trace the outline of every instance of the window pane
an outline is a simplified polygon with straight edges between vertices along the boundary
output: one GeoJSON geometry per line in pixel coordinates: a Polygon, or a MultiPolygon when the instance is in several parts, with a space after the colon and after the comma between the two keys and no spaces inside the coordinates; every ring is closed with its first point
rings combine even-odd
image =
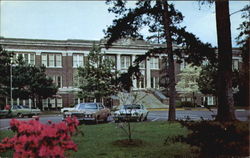
{"type": "Polygon", "coordinates": [[[24,60],[27,64],[29,61],[28,54],[24,54],[24,60]]]}
{"type": "Polygon", "coordinates": [[[121,68],[125,68],[125,57],[123,55],[121,58],[121,68]]]}
{"type": "Polygon", "coordinates": [[[62,98],[57,98],[57,107],[62,107],[62,98]]]}
{"type": "Polygon", "coordinates": [[[47,66],[47,54],[42,54],[42,65],[47,66]]]}
{"type": "Polygon", "coordinates": [[[55,66],[54,55],[55,54],[49,54],[49,65],[50,67],[54,67],[55,66]]]}
{"type": "Polygon", "coordinates": [[[84,65],[83,60],[83,55],[79,55],[79,62],[78,66],[81,67],[83,67],[83,63],[84,65]]]}
{"type": "Polygon", "coordinates": [[[73,67],[77,67],[77,55],[73,55],[73,67]]]}
{"type": "Polygon", "coordinates": [[[30,63],[31,65],[35,65],[35,55],[34,54],[30,54],[30,63]]]}
{"type": "Polygon", "coordinates": [[[56,54],[56,65],[57,67],[61,67],[62,65],[62,58],[61,54],[56,54]]]}
{"type": "Polygon", "coordinates": [[[127,69],[130,65],[130,57],[128,56],[126,56],[126,67],[127,69]]]}

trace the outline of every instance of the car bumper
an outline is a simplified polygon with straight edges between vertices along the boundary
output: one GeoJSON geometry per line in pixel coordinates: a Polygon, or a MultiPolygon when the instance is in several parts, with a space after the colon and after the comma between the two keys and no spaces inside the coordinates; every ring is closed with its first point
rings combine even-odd
{"type": "Polygon", "coordinates": [[[115,116],[112,118],[116,121],[137,121],[139,118],[139,116],[115,116]]]}

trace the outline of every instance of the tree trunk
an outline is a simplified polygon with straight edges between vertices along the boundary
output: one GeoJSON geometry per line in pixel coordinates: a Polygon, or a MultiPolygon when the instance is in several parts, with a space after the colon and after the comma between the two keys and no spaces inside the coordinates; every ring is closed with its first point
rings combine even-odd
{"type": "MultiPolygon", "coordinates": [[[[170,98],[169,103],[169,111],[168,120],[170,121],[174,121],[176,120],[175,103],[175,97],[176,93],[175,84],[175,71],[173,54],[172,41],[170,30],[170,18],[168,10],[168,2],[167,0],[163,0],[162,2],[163,12],[163,16],[164,28],[165,38],[167,42],[167,49],[168,59],[167,61],[169,66],[168,69],[167,73],[169,74],[169,83],[170,81],[169,88],[169,94],[170,98]]],[[[166,88],[168,88],[167,86],[166,88]]]]}
{"type": "Polygon", "coordinates": [[[218,71],[218,104],[218,110],[216,118],[216,120],[221,121],[230,121],[235,120],[234,105],[233,95],[232,90],[232,54],[231,33],[230,25],[229,6],[229,1],[227,0],[217,0],[215,1],[216,13],[217,34],[218,48],[218,60],[219,64],[218,71]]]}

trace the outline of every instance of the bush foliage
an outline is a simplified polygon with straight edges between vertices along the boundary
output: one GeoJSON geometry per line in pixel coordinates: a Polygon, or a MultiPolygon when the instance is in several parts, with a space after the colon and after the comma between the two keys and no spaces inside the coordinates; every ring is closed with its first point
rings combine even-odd
{"type": "Polygon", "coordinates": [[[65,157],[65,151],[70,150],[77,151],[77,146],[71,139],[71,137],[76,130],[79,123],[76,118],[68,118],[64,121],[56,124],[49,121],[48,124],[43,124],[39,122],[39,118],[33,120],[25,121],[21,121],[14,119],[11,120],[10,125],[12,131],[17,132],[15,136],[11,138],[4,138],[0,144],[0,152],[3,152],[7,150],[13,150],[14,152],[13,158],[25,157],[48,158],[46,157],[55,158],[61,158],[65,157]]]}
{"type": "Polygon", "coordinates": [[[192,145],[200,147],[200,156],[205,158],[222,157],[249,156],[249,122],[225,122],[223,123],[211,121],[191,122],[187,122],[183,121],[182,124],[183,125],[194,132],[191,132],[184,141],[192,145]]]}

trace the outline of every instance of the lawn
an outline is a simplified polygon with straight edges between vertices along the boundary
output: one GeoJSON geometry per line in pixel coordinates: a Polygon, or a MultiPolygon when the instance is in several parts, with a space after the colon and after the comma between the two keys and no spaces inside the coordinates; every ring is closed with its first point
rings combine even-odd
{"type": "MultiPolygon", "coordinates": [[[[188,130],[184,128],[178,123],[156,122],[145,122],[143,123],[132,123],[132,138],[138,140],[139,140],[140,144],[129,146],[124,146],[120,144],[115,143],[116,141],[121,140],[127,139],[127,136],[123,130],[118,127],[115,123],[100,124],[96,125],[83,125],[79,126],[79,130],[84,131],[84,137],[80,134],[72,138],[78,146],[78,152],[72,152],[70,157],[79,158],[117,158],[156,158],[189,157],[194,157],[192,149],[189,145],[180,142],[174,143],[170,142],[166,144],[164,144],[166,138],[180,135],[184,136],[188,134],[188,130]]],[[[14,134],[9,131],[0,131],[0,139],[8,135],[14,134]]],[[[1,153],[0,157],[11,157],[11,153],[1,153]]]]}

